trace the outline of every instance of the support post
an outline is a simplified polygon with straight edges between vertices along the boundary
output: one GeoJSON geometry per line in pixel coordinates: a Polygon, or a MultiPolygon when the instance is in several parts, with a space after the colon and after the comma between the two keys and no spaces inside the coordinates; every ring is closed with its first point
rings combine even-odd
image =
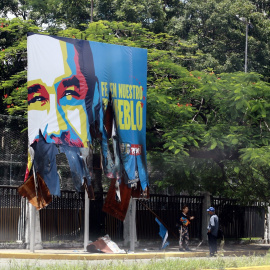
{"type": "Polygon", "coordinates": [[[269,244],[270,242],[270,208],[268,205],[267,209],[267,213],[265,215],[265,226],[264,241],[265,244],[269,244]]]}
{"type": "Polygon", "coordinates": [[[35,231],[36,225],[36,208],[30,203],[29,202],[30,214],[30,233],[31,231],[30,238],[30,251],[34,253],[35,251],[35,233],[36,229],[35,231]]]}
{"type": "Polygon", "coordinates": [[[85,188],[85,211],[84,215],[85,213],[84,222],[84,251],[87,251],[87,247],[89,240],[89,217],[90,201],[88,197],[88,194],[85,188]]]}
{"type": "MultiPolygon", "coordinates": [[[[36,223],[36,209],[33,205],[29,203],[30,215],[30,230],[29,234],[31,231],[30,238],[30,251],[33,252],[35,251],[35,241],[36,223]]],[[[34,163],[33,165],[33,169],[34,183],[36,191],[36,197],[37,195],[37,188],[36,184],[37,182],[35,170],[34,163]]]]}
{"type": "Polygon", "coordinates": [[[23,243],[23,241],[25,237],[25,229],[26,211],[26,198],[21,198],[21,201],[20,206],[21,204],[20,210],[20,214],[18,222],[18,228],[17,241],[15,242],[19,243],[23,243]]]}
{"type": "Polygon", "coordinates": [[[135,250],[135,243],[136,227],[136,199],[132,198],[131,216],[130,225],[130,252],[134,252],[135,250]]]}
{"type": "Polygon", "coordinates": [[[270,241],[270,208],[268,205],[268,211],[267,216],[268,220],[267,235],[268,235],[267,242],[269,245],[270,241]]]}
{"type": "Polygon", "coordinates": [[[210,193],[209,192],[205,192],[207,193],[204,193],[204,196],[202,210],[202,228],[201,233],[202,237],[202,241],[207,241],[207,227],[209,218],[207,210],[211,205],[210,193]]]}

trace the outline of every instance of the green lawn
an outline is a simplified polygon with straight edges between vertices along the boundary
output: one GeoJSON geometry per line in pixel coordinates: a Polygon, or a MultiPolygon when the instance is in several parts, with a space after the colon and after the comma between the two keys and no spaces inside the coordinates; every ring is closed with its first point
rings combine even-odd
{"type": "Polygon", "coordinates": [[[12,270],[25,269],[38,270],[36,269],[65,270],[83,270],[90,269],[97,270],[101,269],[112,270],[116,269],[123,270],[130,269],[134,270],[138,269],[153,270],[162,270],[183,269],[187,270],[208,269],[224,269],[228,267],[240,267],[247,266],[266,265],[270,265],[270,253],[262,257],[257,256],[243,257],[226,257],[208,258],[172,259],[174,258],[157,260],[119,261],[101,261],[97,262],[87,261],[76,261],[60,262],[54,261],[50,262],[36,261],[31,260],[23,261],[10,260],[6,266],[1,266],[2,262],[0,265],[0,269],[8,269],[12,270]]]}

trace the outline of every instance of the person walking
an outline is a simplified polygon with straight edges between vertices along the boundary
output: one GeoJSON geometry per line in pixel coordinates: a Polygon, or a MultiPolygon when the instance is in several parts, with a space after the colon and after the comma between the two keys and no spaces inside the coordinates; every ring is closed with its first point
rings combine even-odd
{"type": "Polygon", "coordinates": [[[208,232],[207,231],[208,237],[208,241],[210,253],[210,256],[215,256],[217,253],[217,239],[219,224],[219,219],[217,215],[215,213],[215,209],[214,207],[210,207],[207,210],[210,216],[209,223],[207,228],[208,232]]]}
{"type": "Polygon", "coordinates": [[[189,240],[189,238],[188,225],[190,224],[190,220],[194,220],[194,216],[191,216],[191,218],[188,214],[189,209],[187,205],[184,205],[182,208],[182,212],[180,218],[178,222],[179,224],[179,235],[180,233],[179,242],[179,251],[184,251],[184,248],[186,251],[190,251],[188,244],[189,240]]]}

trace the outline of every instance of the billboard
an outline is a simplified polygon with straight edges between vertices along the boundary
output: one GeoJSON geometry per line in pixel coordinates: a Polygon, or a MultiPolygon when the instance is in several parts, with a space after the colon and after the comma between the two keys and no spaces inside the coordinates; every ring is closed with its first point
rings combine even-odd
{"type": "Polygon", "coordinates": [[[58,195],[60,191],[55,182],[59,181],[54,164],[57,151],[64,152],[69,162],[75,185],[79,189],[79,184],[83,182],[83,178],[87,178],[88,184],[91,179],[91,172],[87,172],[86,160],[88,153],[85,149],[90,149],[94,138],[100,139],[102,151],[103,168],[107,176],[113,178],[125,178],[129,185],[140,181],[143,191],[148,185],[146,161],[146,104],[147,50],[143,49],[68,38],[29,33],[27,40],[28,62],[28,131],[29,143],[35,151],[34,161],[39,169],[52,194],[58,195]],[[112,108],[112,135],[108,132],[108,128],[105,124],[104,117],[108,107],[112,108]],[[111,142],[113,151],[108,147],[111,142]]]}

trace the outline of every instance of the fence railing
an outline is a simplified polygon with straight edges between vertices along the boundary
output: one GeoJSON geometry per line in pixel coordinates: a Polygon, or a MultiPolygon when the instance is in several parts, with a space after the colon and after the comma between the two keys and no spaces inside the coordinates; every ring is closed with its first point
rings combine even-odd
{"type": "MultiPolygon", "coordinates": [[[[61,197],[54,197],[51,204],[47,208],[40,210],[41,233],[43,241],[66,240],[82,240],[84,231],[84,193],[79,193],[72,191],[61,191],[61,197]]],[[[90,238],[93,242],[98,237],[108,234],[114,240],[123,240],[123,226],[122,222],[111,216],[103,212],[102,213],[103,202],[106,192],[102,196],[96,196],[103,198],[103,200],[95,200],[90,202],[89,217],[90,215],[89,234],[90,238]]]]}
{"type": "Polygon", "coordinates": [[[27,148],[28,144],[27,127],[27,119],[21,117],[17,117],[4,115],[0,115],[0,185],[16,185],[22,183],[23,180],[27,162],[27,148]]]}
{"type": "MultiPolygon", "coordinates": [[[[82,240],[84,231],[84,193],[77,193],[73,191],[61,191],[61,197],[54,197],[50,205],[46,208],[39,211],[40,216],[41,236],[43,241],[72,240],[82,240]]],[[[23,240],[24,234],[26,205],[25,201],[17,192],[17,187],[5,186],[0,186],[0,242],[13,242],[19,240],[23,240]]],[[[113,240],[123,240],[123,226],[122,222],[111,216],[103,212],[102,213],[103,201],[101,200],[90,201],[90,222],[89,231],[91,240],[96,240],[96,238],[104,235],[105,234],[109,234],[113,240]]],[[[105,192],[102,196],[106,196],[105,192]]]]}
{"type": "Polygon", "coordinates": [[[25,214],[25,209],[22,205],[22,201],[20,196],[18,194],[16,188],[7,186],[2,186],[4,187],[0,187],[0,241],[4,242],[13,241],[19,240],[22,236],[17,234],[22,230],[18,230],[19,227],[22,226],[22,218],[25,214]]]}
{"type": "Polygon", "coordinates": [[[264,237],[265,208],[264,208],[262,203],[257,203],[256,206],[243,206],[238,204],[237,200],[220,198],[212,198],[212,205],[214,205],[216,212],[219,217],[221,227],[223,228],[225,237],[238,239],[239,238],[264,237]]]}
{"type": "MultiPolygon", "coordinates": [[[[200,239],[202,228],[202,209],[203,197],[199,196],[181,196],[151,195],[149,200],[137,201],[136,225],[138,240],[149,239],[160,239],[158,234],[159,230],[158,224],[155,221],[155,216],[146,208],[150,208],[167,226],[172,233],[169,233],[171,240],[174,234],[178,238],[178,230],[176,226],[176,222],[180,215],[181,207],[185,204],[189,206],[190,212],[196,218],[191,222],[190,229],[190,238],[200,239]]],[[[42,241],[71,240],[79,240],[83,241],[84,223],[84,193],[77,193],[73,191],[61,191],[61,197],[54,197],[52,202],[47,208],[40,210],[40,223],[41,227],[42,241]]],[[[226,238],[263,237],[264,233],[264,216],[265,214],[263,206],[243,206],[237,205],[237,201],[217,198],[212,198],[212,202],[215,207],[225,234],[226,238]]],[[[25,224],[25,199],[22,199],[17,192],[17,187],[5,186],[0,186],[0,242],[12,242],[18,240],[23,240],[25,224]]],[[[91,240],[95,240],[102,235],[109,234],[114,241],[123,240],[123,222],[120,221],[102,211],[103,203],[106,194],[104,193],[100,200],[90,201],[90,221],[89,232],[91,240]]]]}
{"type": "Polygon", "coordinates": [[[149,208],[166,224],[168,228],[174,235],[171,236],[172,239],[175,235],[177,239],[179,235],[178,228],[176,225],[181,213],[181,209],[184,205],[188,205],[189,209],[189,213],[196,218],[191,222],[190,227],[190,237],[201,239],[202,213],[202,208],[203,196],[179,196],[157,195],[150,195],[150,199],[146,200],[141,203],[137,200],[137,210],[136,214],[137,224],[137,235],[138,239],[159,239],[159,226],[155,221],[155,217],[147,208],[149,208]]]}

